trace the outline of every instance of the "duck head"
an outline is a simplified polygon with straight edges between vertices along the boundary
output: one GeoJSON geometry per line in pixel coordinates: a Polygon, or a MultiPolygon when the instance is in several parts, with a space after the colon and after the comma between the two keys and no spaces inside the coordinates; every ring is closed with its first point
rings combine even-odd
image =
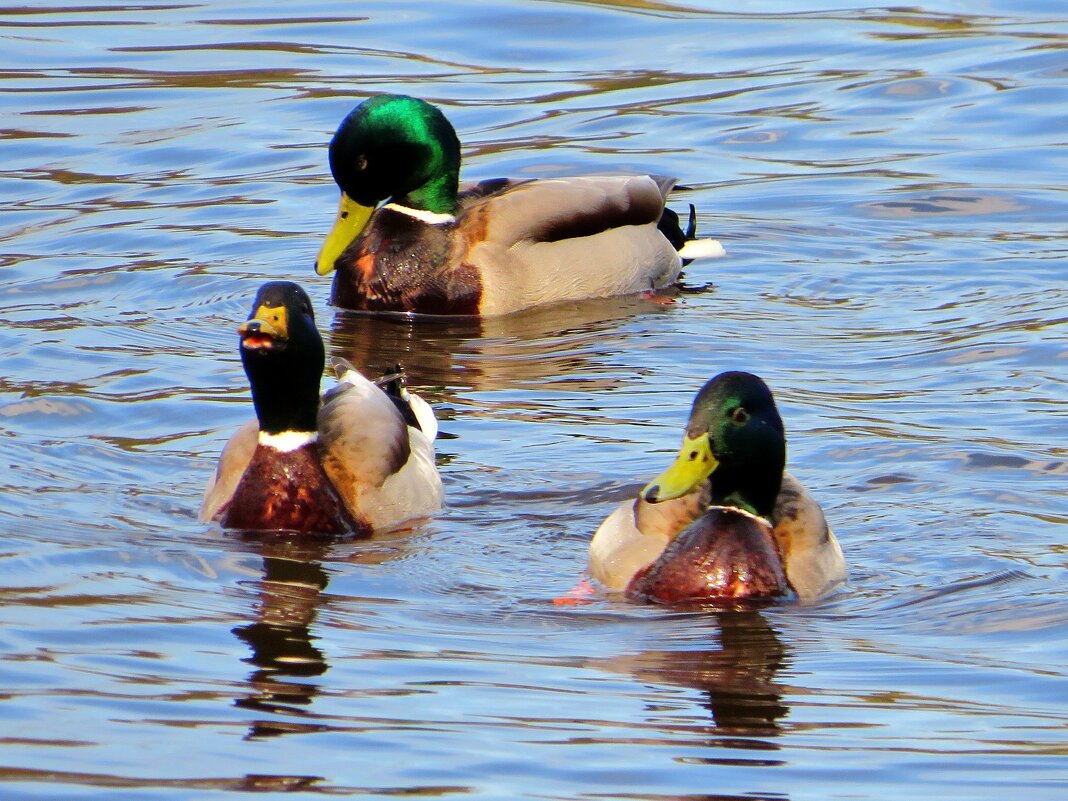
{"type": "Polygon", "coordinates": [[[316,260],[316,271],[323,276],[333,271],[336,260],[361,232],[379,203],[388,200],[409,208],[439,214],[451,214],[455,211],[460,163],[460,143],[453,127],[438,108],[418,99],[401,95],[380,95],[362,102],[342,122],[329,145],[329,162],[332,175],[341,192],[341,199],[335,223],[316,260]]]}
{"type": "Polygon", "coordinates": [[[673,464],[642,490],[641,497],[651,503],[677,498],[688,493],[704,480],[711,478],[711,505],[737,508],[770,520],[780,488],[786,459],[786,443],[783,423],[770,390],[758,376],[743,372],[724,372],[706,383],[695,399],[683,439],[683,444],[673,464]]]}
{"type": "Polygon", "coordinates": [[[264,284],[258,291],[248,318],[238,329],[242,363],[249,381],[261,432],[276,434],[288,431],[312,432],[316,430],[319,404],[319,386],[325,363],[324,345],[315,323],[312,305],[308,295],[295,282],[275,281],[264,284]]]}

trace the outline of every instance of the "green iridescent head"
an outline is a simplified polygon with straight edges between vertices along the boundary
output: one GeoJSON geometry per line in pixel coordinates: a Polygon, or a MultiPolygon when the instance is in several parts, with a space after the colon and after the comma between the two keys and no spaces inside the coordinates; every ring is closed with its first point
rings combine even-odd
{"type": "Polygon", "coordinates": [[[643,489],[642,498],[653,503],[679,497],[689,492],[711,476],[712,505],[737,507],[770,519],[780,488],[786,459],[786,447],[784,427],[770,389],[758,376],[743,372],[724,372],[705,384],[695,399],[685,431],[682,447],[673,465],[643,489]]]}

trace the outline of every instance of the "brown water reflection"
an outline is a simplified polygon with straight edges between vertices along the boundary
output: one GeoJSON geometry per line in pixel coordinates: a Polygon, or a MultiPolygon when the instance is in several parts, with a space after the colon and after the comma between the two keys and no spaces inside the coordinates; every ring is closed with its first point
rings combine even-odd
{"type": "Polygon", "coordinates": [[[786,689],[776,681],[781,671],[790,664],[789,652],[774,628],[759,611],[732,610],[709,613],[709,640],[718,640],[719,648],[699,648],[691,650],[652,650],[591,661],[590,665],[602,670],[629,673],[639,682],[652,685],[674,685],[698,690],[711,717],[708,745],[731,747],[731,738],[746,738],[743,747],[774,750],[778,747],[769,739],[779,735],[782,719],[789,714],[790,708],[784,697],[786,689]]]}
{"type": "Polygon", "coordinates": [[[330,667],[328,656],[317,644],[316,627],[321,607],[332,597],[326,592],[332,575],[326,564],[375,565],[407,557],[412,531],[398,530],[380,536],[365,547],[349,546],[344,554],[338,552],[338,540],[329,537],[296,539],[280,533],[248,532],[240,535],[244,547],[261,558],[261,576],[252,582],[256,595],[251,607],[252,618],[249,623],[234,627],[231,632],[251,649],[251,656],[241,660],[255,667],[246,680],[250,691],[234,701],[235,706],[278,717],[250,721],[247,737],[254,739],[292,733],[311,733],[329,730],[329,725],[302,721],[308,717],[318,717],[310,709],[320,693],[322,683],[316,680],[326,674],[330,667]]]}
{"type": "Polygon", "coordinates": [[[256,720],[250,723],[248,738],[266,737],[295,732],[317,731],[322,727],[300,723],[302,709],[311,705],[319,691],[319,684],[311,679],[323,675],[329,668],[324,654],[315,644],[311,629],[330,578],[321,563],[331,547],[328,543],[299,542],[277,538],[262,541],[262,578],[257,581],[258,598],[253,607],[255,622],[233,628],[233,633],[252,649],[252,655],[245,660],[256,668],[247,679],[251,693],[234,701],[236,706],[269,714],[286,715],[286,719],[256,720]]]}
{"type": "Polygon", "coordinates": [[[671,312],[672,291],[660,295],[602,299],[544,307],[515,315],[481,319],[473,317],[416,317],[405,315],[372,315],[338,310],[331,324],[329,343],[330,355],[343,357],[374,375],[390,371],[396,363],[402,364],[412,385],[483,391],[509,389],[535,384],[543,387],[564,386],[572,390],[597,391],[621,385],[618,326],[621,321],[671,312]]]}

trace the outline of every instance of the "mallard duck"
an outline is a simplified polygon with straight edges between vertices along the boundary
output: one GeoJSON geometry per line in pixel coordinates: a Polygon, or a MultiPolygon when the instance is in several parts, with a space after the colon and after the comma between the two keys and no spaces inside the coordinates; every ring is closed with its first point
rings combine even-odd
{"type": "Polygon", "coordinates": [[[329,168],[342,193],[336,221],[318,256],[315,269],[322,276],[336,270],[330,302],[345,309],[433,314],[499,315],[542,304],[633,293],[668,286],[679,276],[683,260],[723,255],[723,248],[713,239],[694,240],[695,215],[691,206],[689,230],[683,234],[676,213],[665,209],[665,200],[676,179],[640,175],[485,181],[459,188],[460,144],[454,129],[438,108],[409,96],[379,95],[360,103],[342,122],[329,145],[329,168]]]}
{"type": "Polygon", "coordinates": [[[385,389],[365,378],[344,360],[337,360],[338,384],[320,398],[319,388],[325,364],[325,351],[306,292],[293,282],[275,281],[261,286],[247,321],[239,327],[241,359],[250,384],[257,419],[240,428],[226,444],[204,498],[199,518],[218,522],[225,528],[366,536],[436,512],[443,503],[443,488],[435,465],[432,441],[436,435],[436,422],[429,405],[403,388],[401,375],[386,377],[385,389]]]}
{"type": "Polygon", "coordinates": [[[632,597],[661,601],[700,600],[722,597],[774,597],[794,592],[800,600],[818,599],[846,579],[846,566],[842,551],[817,502],[792,475],[785,473],[786,445],[783,423],[769,387],[757,376],[742,372],[725,372],[705,384],[695,399],[678,456],[670,468],[643,488],[636,499],[622,503],[597,529],[589,549],[589,574],[609,589],[625,591],[632,597]]]}

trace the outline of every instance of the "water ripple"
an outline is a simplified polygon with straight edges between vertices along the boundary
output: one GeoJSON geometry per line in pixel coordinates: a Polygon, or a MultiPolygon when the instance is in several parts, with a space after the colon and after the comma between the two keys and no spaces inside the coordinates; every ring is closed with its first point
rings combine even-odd
{"type": "Polygon", "coordinates": [[[1067,29],[1060,4],[1037,0],[964,10],[943,1],[920,8],[799,7],[763,0],[738,11],[685,2],[370,3],[358,10],[327,0],[294,10],[237,3],[7,8],[0,81],[6,161],[0,172],[0,357],[0,495],[0,663],[7,734],[0,741],[0,780],[14,797],[214,794],[232,792],[551,798],[744,798],[1046,797],[1065,747],[1065,358],[1064,99],[1067,29]],[[336,203],[324,145],[354,101],[376,91],[406,91],[438,102],[459,129],[468,178],[640,170],[681,177],[676,209],[695,203],[700,231],[725,241],[728,258],[688,267],[682,287],[659,296],[570,304],[499,320],[418,320],[337,313],[310,265],[336,203]],[[252,412],[234,335],[260,281],[294,277],[309,287],[329,353],[381,372],[399,362],[443,418],[438,450],[450,506],[435,520],[369,543],[237,539],[195,520],[201,491],[223,441],[252,412]],[[791,468],[821,500],[850,560],[850,583],[825,601],[709,614],[637,606],[581,585],[587,539],[608,510],[667,464],[698,386],[730,368],[756,371],[772,385],[788,428],[791,468]]]}

